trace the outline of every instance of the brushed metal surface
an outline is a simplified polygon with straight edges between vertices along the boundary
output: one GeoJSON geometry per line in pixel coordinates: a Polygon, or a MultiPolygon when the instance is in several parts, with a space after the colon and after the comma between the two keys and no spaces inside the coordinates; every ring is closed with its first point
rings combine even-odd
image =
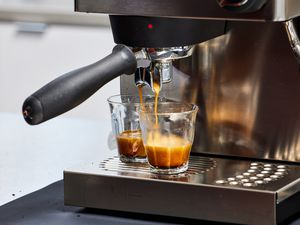
{"type": "MultiPolygon", "coordinates": [[[[200,109],[197,121],[196,134],[192,151],[195,152],[234,156],[300,162],[300,74],[298,65],[292,49],[283,23],[237,22],[229,22],[227,34],[198,45],[192,57],[180,60],[174,62],[174,70],[173,81],[163,86],[161,96],[194,103],[198,105],[200,109]]],[[[138,93],[131,76],[121,76],[121,94],[133,94],[138,93]]],[[[151,90],[145,88],[144,93],[150,94],[151,90]]]]}
{"type": "MultiPolygon", "coordinates": [[[[269,164],[276,167],[285,165],[287,171],[284,175],[272,180],[259,185],[249,187],[245,186],[239,181],[239,185],[231,185],[229,181],[223,184],[218,184],[218,181],[222,179],[230,181],[228,178],[234,178],[249,171],[249,169],[254,161],[245,160],[245,161],[229,159],[224,159],[196,156],[191,156],[189,162],[189,168],[187,172],[176,175],[163,175],[151,173],[147,163],[121,163],[118,157],[109,158],[97,164],[84,165],[80,167],[72,168],[65,171],[65,172],[78,173],[90,175],[100,175],[138,179],[156,180],[176,183],[177,182],[193,185],[218,186],[224,188],[248,190],[263,192],[278,192],[277,200],[279,202],[296,193],[299,191],[300,175],[300,165],[288,165],[280,163],[275,163],[269,164]],[[291,190],[288,194],[283,191],[288,189],[291,190]]],[[[276,169],[272,171],[265,176],[272,176],[276,171],[276,169]]],[[[257,162],[256,160],[255,163],[259,163],[263,166],[269,163],[257,162]]],[[[241,180],[237,178],[235,180],[241,180]]]]}
{"type": "MultiPolygon", "coordinates": [[[[124,172],[129,174],[132,173],[143,173],[149,175],[149,168],[148,164],[142,163],[121,163],[118,157],[112,157],[114,158],[109,158],[100,163],[99,168],[100,168],[106,171],[120,172],[123,174],[124,172]]],[[[216,167],[216,161],[210,158],[198,157],[191,157],[190,160],[190,164],[187,173],[190,174],[195,174],[195,175],[204,173],[216,167]]],[[[178,177],[176,174],[174,177],[178,177]]],[[[170,177],[169,174],[168,177],[170,177]]]]}
{"type": "Polygon", "coordinates": [[[300,2],[297,0],[269,0],[261,10],[253,13],[241,13],[231,12],[221,8],[215,0],[197,1],[199,0],[190,0],[188,3],[183,0],[128,0],[124,1],[120,0],[75,0],[75,10],[81,12],[98,13],[102,13],[124,15],[156,16],[171,17],[194,18],[226,19],[227,20],[256,20],[263,21],[267,20],[274,21],[282,21],[297,17],[300,13],[300,2]]]}
{"type": "Polygon", "coordinates": [[[275,224],[280,221],[275,220],[279,213],[281,220],[287,218],[277,208],[281,203],[285,203],[285,210],[291,207],[299,209],[300,205],[289,205],[290,198],[299,192],[299,186],[295,182],[300,183],[300,166],[275,163],[258,162],[191,156],[190,163],[191,170],[178,175],[159,175],[150,173],[148,164],[127,164],[119,162],[118,158],[109,158],[101,162],[74,168],[64,171],[65,195],[65,204],[70,205],[126,211],[151,214],[164,215],[206,220],[245,224],[275,224]],[[262,166],[269,165],[278,168],[283,166],[289,171],[283,177],[263,184],[251,187],[245,187],[241,185],[217,184],[217,180],[230,178],[244,173],[250,168],[252,163],[258,163],[262,166]],[[293,192],[286,192],[281,197],[281,191],[286,187],[294,187],[293,192]],[[186,207],[192,205],[194,207],[186,207]]]}

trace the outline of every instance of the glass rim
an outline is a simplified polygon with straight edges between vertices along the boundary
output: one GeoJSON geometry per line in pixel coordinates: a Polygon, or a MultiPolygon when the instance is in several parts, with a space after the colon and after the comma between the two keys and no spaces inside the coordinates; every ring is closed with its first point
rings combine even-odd
{"type": "MultiPolygon", "coordinates": [[[[147,114],[160,116],[158,115],[167,115],[186,114],[190,114],[198,111],[199,109],[199,107],[195,104],[191,103],[177,102],[158,102],[158,106],[160,104],[175,104],[186,105],[190,106],[190,109],[185,111],[179,112],[159,112],[155,113],[154,111],[149,112],[142,108],[140,110],[141,114],[147,114]]],[[[150,104],[154,105],[154,103],[152,102],[150,103],[144,103],[144,105],[150,105],[150,104]]]]}
{"type": "MultiPolygon", "coordinates": [[[[112,104],[121,105],[128,105],[126,104],[135,105],[141,105],[141,103],[139,102],[139,95],[121,94],[115,94],[117,95],[113,95],[107,98],[107,102],[112,104]],[[117,97],[133,97],[137,99],[138,99],[138,101],[136,102],[122,102],[114,100],[112,99],[117,97]]],[[[145,97],[152,97],[154,100],[155,96],[153,95],[142,95],[143,99],[145,97]]],[[[168,99],[164,97],[163,97],[159,97],[159,99],[168,99]]],[[[143,106],[145,104],[146,106],[147,102],[143,102],[143,106]]],[[[148,102],[148,104],[155,103],[153,102],[148,102]]]]}

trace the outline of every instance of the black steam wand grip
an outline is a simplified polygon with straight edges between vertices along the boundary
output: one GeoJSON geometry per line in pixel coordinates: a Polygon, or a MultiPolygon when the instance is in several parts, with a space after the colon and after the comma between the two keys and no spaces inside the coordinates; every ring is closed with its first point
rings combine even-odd
{"type": "Polygon", "coordinates": [[[57,78],[40,89],[26,99],[23,105],[23,115],[25,120],[32,125],[36,125],[66,112],[82,103],[104,85],[113,79],[123,74],[133,74],[137,67],[137,61],[135,55],[129,48],[124,45],[116,45],[114,48],[112,53],[101,60],[95,63],[76,70],[72,71],[57,78]]]}

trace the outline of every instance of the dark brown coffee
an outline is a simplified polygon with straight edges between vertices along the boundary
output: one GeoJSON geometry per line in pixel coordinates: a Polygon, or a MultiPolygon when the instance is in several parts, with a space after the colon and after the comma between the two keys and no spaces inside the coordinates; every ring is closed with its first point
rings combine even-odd
{"type": "Polygon", "coordinates": [[[153,166],[159,168],[174,168],[179,167],[184,165],[188,162],[191,148],[192,144],[186,140],[182,138],[178,137],[174,135],[166,136],[162,136],[157,134],[151,135],[150,133],[147,143],[145,146],[149,163],[153,166]]]}
{"type": "Polygon", "coordinates": [[[123,132],[117,136],[117,142],[119,154],[127,157],[138,157],[142,158],[146,157],[145,149],[144,148],[141,135],[141,131],[139,130],[129,130],[123,132]]]}

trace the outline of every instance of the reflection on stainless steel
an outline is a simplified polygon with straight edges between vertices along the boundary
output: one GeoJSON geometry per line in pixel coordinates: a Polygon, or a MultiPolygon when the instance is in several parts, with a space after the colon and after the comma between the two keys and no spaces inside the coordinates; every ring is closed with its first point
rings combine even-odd
{"type": "Polygon", "coordinates": [[[233,1],[223,0],[216,0],[218,1],[220,6],[222,7],[231,6],[236,7],[243,6],[246,2],[247,4],[248,0],[243,0],[239,2],[237,1],[231,2],[233,1]]]}
{"type": "Polygon", "coordinates": [[[290,20],[285,22],[285,25],[289,40],[292,48],[298,61],[298,62],[300,66],[300,41],[295,27],[294,24],[293,20],[290,20]]]}
{"type": "MultiPolygon", "coordinates": [[[[203,151],[208,152],[214,151],[220,154],[236,155],[245,157],[273,159],[295,161],[300,161],[299,134],[300,105],[297,99],[299,95],[300,81],[299,71],[282,24],[264,23],[235,23],[229,35],[229,41],[223,52],[219,50],[208,50],[212,60],[208,69],[199,72],[206,75],[206,79],[202,78],[202,86],[207,96],[204,97],[203,107],[206,114],[207,131],[210,142],[208,150],[203,151]],[[249,34],[255,35],[255,39],[251,36],[249,34]]],[[[223,41],[221,39],[212,41],[223,41]]]]}
{"type": "MultiPolygon", "coordinates": [[[[173,81],[164,85],[160,95],[166,97],[195,103],[200,106],[200,110],[194,143],[193,152],[198,152],[256,158],[273,159],[300,162],[300,73],[283,23],[232,22],[228,24],[230,31],[225,35],[198,45],[191,57],[174,61],[173,81]]],[[[121,79],[121,92],[132,94],[137,91],[130,77],[124,75],[121,79]]],[[[145,89],[145,94],[150,90],[145,89]]]]}
{"type": "Polygon", "coordinates": [[[253,136],[254,127],[256,122],[258,106],[258,101],[261,87],[260,80],[263,74],[262,67],[264,67],[264,55],[258,52],[265,52],[268,30],[264,30],[264,36],[255,39],[255,46],[259,51],[252,50],[251,41],[245,34],[237,35],[239,27],[238,26],[229,33],[225,37],[214,40],[210,43],[205,43],[204,47],[200,44],[199,55],[209,54],[205,70],[200,70],[199,74],[203,73],[205,77],[202,81],[202,90],[205,95],[203,98],[203,104],[205,105],[206,129],[209,139],[209,148],[213,149],[218,152],[224,152],[225,154],[238,155],[249,157],[254,157],[257,152],[262,151],[261,147],[257,141],[253,136]],[[245,48],[240,48],[239,45],[246,44],[245,48]],[[221,50],[217,46],[227,46],[221,50]],[[247,37],[248,43],[242,43],[247,37]]]}

